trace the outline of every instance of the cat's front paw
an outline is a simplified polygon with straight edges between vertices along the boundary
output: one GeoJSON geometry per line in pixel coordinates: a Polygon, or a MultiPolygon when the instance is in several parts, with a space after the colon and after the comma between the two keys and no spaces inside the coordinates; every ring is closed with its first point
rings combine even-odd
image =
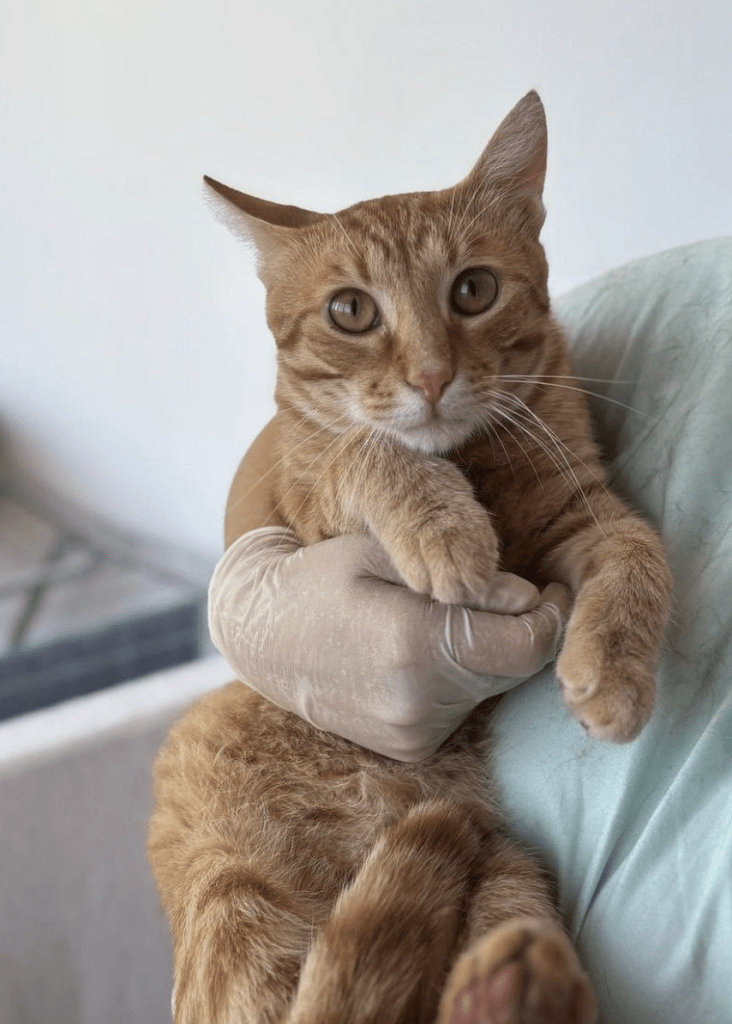
{"type": "Polygon", "coordinates": [[[638,635],[631,623],[620,623],[608,608],[602,621],[584,614],[581,605],[571,617],[556,668],[566,705],[591,738],[621,743],[634,740],[650,718],[655,703],[655,644],[638,635]]]}
{"type": "Polygon", "coordinates": [[[438,1024],[524,1024],[529,1021],[539,1024],[592,1024],[595,1020],[595,999],[588,979],[569,940],[558,927],[549,922],[532,919],[514,919],[496,928],[472,945],[458,960],[449,977],[438,1016],[438,1024]]]}
{"type": "Polygon", "coordinates": [[[387,541],[387,548],[406,584],[415,591],[427,594],[441,603],[466,605],[479,608],[488,603],[491,593],[489,585],[498,565],[498,542],[487,512],[471,498],[460,509],[442,510],[410,528],[404,528],[387,541]]]}
{"type": "Polygon", "coordinates": [[[587,577],[579,588],[557,665],[557,671],[567,705],[591,737],[614,742],[628,742],[636,737],[651,716],[655,700],[655,672],[671,602],[672,580],[659,539],[647,526],[632,517],[601,529],[602,539],[595,533],[590,536],[595,547],[578,546],[579,559],[574,568],[581,566],[587,577]]]}
{"type": "Polygon", "coordinates": [[[632,741],[640,732],[651,716],[655,697],[655,679],[653,667],[646,659],[611,655],[598,639],[568,635],[557,663],[557,675],[562,686],[564,699],[570,711],[592,738],[620,743],[632,741]]]}

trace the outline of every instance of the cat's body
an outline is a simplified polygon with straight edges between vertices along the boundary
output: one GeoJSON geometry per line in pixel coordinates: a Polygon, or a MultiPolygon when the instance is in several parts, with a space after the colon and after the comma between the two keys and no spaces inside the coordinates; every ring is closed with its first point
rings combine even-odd
{"type": "MultiPolygon", "coordinates": [[[[653,707],[654,667],[669,605],[670,579],[657,536],[607,490],[583,395],[571,377],[564,338],[549,312],[544,253],[538,241],[545,156],[544,111],[531,93],[505,120],[471,175],[453,190],[376,199],[329,217],[262,202],[214,183],[232,217],[255,240],[267,293],[268,320],[278,344],[279,469],[274,487],[279,510],[305,543],[367,528],[381,539],[409,586],[439,600],[479,605],[496,565],[540,582],[559,579],[577,596],[558,667],[568,705],[592,736],[625,741],[640,731],[653,707]]],[[[490,1019],[588,1024],[593,1018],[591,991],[557,922],[547,882],[539,869],[506,839],[493,803],[484,738],[488,707],[480,707],[434,756],[418,764],[399,764],[323,733],[236,683],[202,701],[176,725],[156,764],[156,803],[148,850],[174,938],[176,1024],[430,1024],[452,1020],[460,993],[474,1000],[460,1021],[490,1019]]]]}

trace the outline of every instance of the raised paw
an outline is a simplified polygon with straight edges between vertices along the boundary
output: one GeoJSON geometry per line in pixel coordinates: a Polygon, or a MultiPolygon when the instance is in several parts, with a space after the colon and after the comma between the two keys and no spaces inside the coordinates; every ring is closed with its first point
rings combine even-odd
{"type": "Polygon", "coordinates": [[[595,1020],[595,1000],[590,984],[566,935],[553,923],[538,919],[518,918],[499,926],[477,941],[459,958],[448,979],[438,1015],[438,1024],[592,1024],[595,1020]]]}

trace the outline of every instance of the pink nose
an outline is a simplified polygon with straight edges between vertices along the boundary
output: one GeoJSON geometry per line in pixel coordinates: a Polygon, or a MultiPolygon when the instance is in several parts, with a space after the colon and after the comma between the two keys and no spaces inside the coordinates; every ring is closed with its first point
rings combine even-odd
{"type": "Polygon", "coordinates": [[[423,391],[428,401],[433,405],[437,403],[446,385],[452,378],[452,374],[447,362],[419,371],[408,379],[409,383],[423,391]]]}

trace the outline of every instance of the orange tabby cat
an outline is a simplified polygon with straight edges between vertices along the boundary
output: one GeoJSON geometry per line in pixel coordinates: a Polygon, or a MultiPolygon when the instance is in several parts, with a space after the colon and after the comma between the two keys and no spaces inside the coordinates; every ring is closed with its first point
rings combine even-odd
{"type": "MultiPolygon", "coordinates": [[[[409,586],[439,601],[479,605],[496,566],[539,582],[563,580],[576,596],[557,670],[568,706],[592,737],[630,741],[653,710],[655,665],[669,607],[671,583],[659,538],[607,490],[583,394],[571,377],[563,335],[550,314],[545,256],[539,240],[546,155],[546,125],[539,96],[530,92],[504,120],[470,175],[453,189],[378,198],[329,216],[259,200],[207,179],[231,226],[254,242],[267,295],[267,317],[278,346],[279,465],[275,489],[279,509],[305,544],[348,531],[370,530],[381,540],[409,586]]],[[[434,756],[416,765],[394,762],[314,728],[237,682],[203,699],[176,724],[154,767],[157,803],[150,827],[149,855],[174,937],[176,1024],[423,1024],[484,1021],[592,1024],[593,994],[557,918],[546,877],[505,835],[491,792],[483,737],[488,709],[482,705],[434,756]]]]}

